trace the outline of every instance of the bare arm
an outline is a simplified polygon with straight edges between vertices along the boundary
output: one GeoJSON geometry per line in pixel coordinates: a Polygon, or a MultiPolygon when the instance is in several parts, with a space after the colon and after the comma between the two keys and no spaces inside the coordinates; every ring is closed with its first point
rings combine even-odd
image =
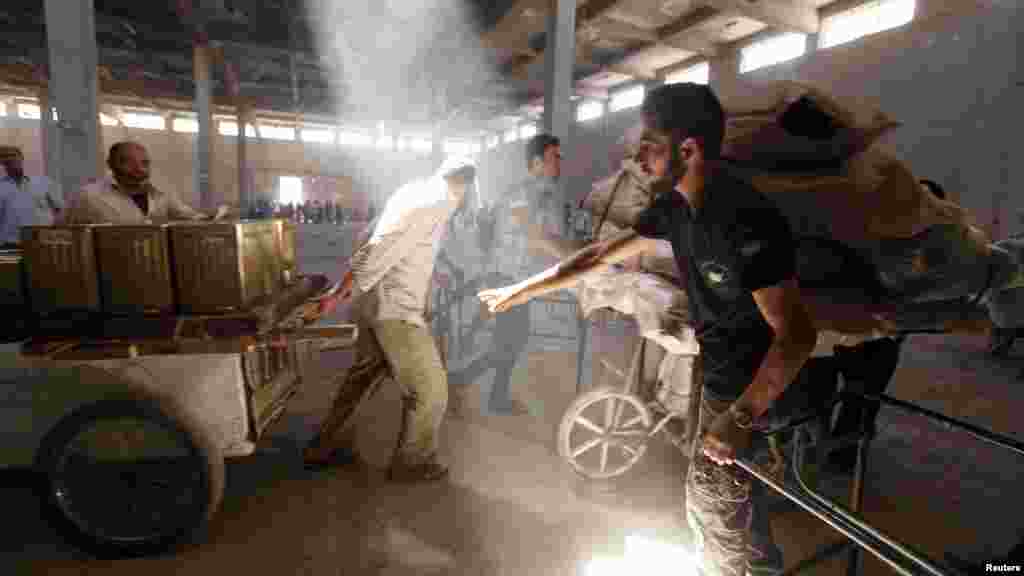
{"type": "Polygon", "coordinates": [[[766,412],[772,404],[792,382],[813,351],[818,333],[807,310],[802,302],[800,291],[795,280],[791,278],[775,286],[767,287],[753,292],[753,297],[765,319],[774,331],[774,339],[750,385],[735,403],[738,408],[748,410],[755,419],[766,412]]]}
{"type": "Polygon", "coordinates": [[[641,236],[632,230],[626,230],[606,240],[589,245],[558,264],[516,285],[521,300],[528,300],[547,293],[571,287],[587,274],[609,265],[626,260],[632,256],[654,249],[657,240],[641,236]]]}

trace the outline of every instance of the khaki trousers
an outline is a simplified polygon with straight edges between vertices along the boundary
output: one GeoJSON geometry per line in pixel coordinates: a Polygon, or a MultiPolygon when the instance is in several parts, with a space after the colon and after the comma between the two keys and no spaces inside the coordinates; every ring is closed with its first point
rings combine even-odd
{"type": "Polygon", "coordinates": [[[395,456],[404,463],[414,465],[436,458],[439,429],[445,413],[448,396],[447,376],[429,328],[397,320],[358,320],[359,333],[354,364],[343,374],[331,410],[320,431],[319,440],[328,444],[340,434],[339,440],[350,442],[352,425],[359,408],[376,393],[383,381],[390,377],[400,385],[403,398],[402,424],[395,456]]]}

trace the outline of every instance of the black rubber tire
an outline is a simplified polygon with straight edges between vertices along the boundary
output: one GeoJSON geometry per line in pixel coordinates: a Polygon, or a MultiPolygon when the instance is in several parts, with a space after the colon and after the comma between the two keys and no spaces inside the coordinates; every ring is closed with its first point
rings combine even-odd
{"type": "Polygon", "coordinates": [[[92,556],[102,558],[118,558],[149,556],[171,551],[196,541],[220,506],[225,484],[225,466],[222,451],[191,414],[171,400],[157,397],[147,393],[129,393],[83,406],[62,419],[44,437],[36,454],[37,491],[44,517],[55,531],[70,545],[92,556]],[[64,450],[71,441],[98,420],[139,416],[170,430],[182,440],[190,453],[190,459],[200,464],[198,471],[200,491],[203,495],[177,523],[148,536],[130,540],[111,539],[91,531],[68,517],[58,500],[56,474],[64,450]]]}

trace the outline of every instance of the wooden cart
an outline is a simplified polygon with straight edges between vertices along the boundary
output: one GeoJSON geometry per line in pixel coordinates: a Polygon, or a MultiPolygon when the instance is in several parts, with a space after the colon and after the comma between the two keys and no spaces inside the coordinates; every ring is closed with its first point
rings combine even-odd
{"type": "Polygon", "coordinates": [[[38,323],[31,338],[0,347],[0,468],[32,468],[37,472],[39,493],[46,518],[73,545],[99,556],[130,556],[161,552],[195,538],[218,508],[224,489],[224,458],[251,455],[263,433],[283,412],[322,350],[352,347],[357,337],[356,325],[308,326],[300,313],[329,290],[325,277],[304,277],[272,301],[250,312],[216,317],[179,317],[142,319],[80,318],[48,319],[38,323]]]}

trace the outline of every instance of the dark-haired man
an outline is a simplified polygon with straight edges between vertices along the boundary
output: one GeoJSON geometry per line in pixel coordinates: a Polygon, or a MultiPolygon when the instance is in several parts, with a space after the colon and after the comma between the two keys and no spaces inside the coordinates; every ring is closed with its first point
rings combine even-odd
{"type": "MultiPolygon", "coordinates": [[[[561,151],[559,138],[543,132],[527,140],[525,151],[528,176],[495,203],[490,210],[494,220],[496,244],[488,272],[515,277],[525,277],[540,271],[552,262],[574,251],[575,247],[565,248],[562,236],[564,232],[559,215],[557,185],[561,172],[561,151]]],[[[522,307],[496,318],[490,352],[476,358],[463,369],[450,373],[455,394],[465,393],[467,387],[493,367],[495,373],[486,411],[493,415],[519,415],[528,412],[527,408],[512,396],[512,379],[514,368],[528,345],[531,322],[529,307],[522,307]]]]}
{"type": "Polygon", "coordinates": [[[108,223],[125,225],[149,223],[162,223],[175,220],[200,220],[208,218],[205,214],[195,210],[177,198],[154,187],[150,181],[150,158],[146,149],[140,144],[124,140],[110,147],[107,163],[112,175],[84,186],[67,210],[63,220],[67,224],[95,224],[108,223]]]}
{"type": "Polygon", "coordinates": [[[709,87],[686,83],[659,87],[647,95],[642,109],[644,124],[641,159],[647,171],[672,192],[661,193],[630,230],[585,248],[557,266],[522,283],[479,294],[493,311],[502,311],[546,292],[570,286],[582,275],[655,248],[657,239],[669,240],[686,279],[686,291],[700,346],[703,383],[700,437],[695,445],[686,480],[687,517],[696,537],[703,573],[730,576],[781,573],[782,555],[771,539],[769,522],[754,504],[763,488],[732,463],[748,453],[752,422],[763,415],[794,379],[814,349],[818,334],[801,300],[795,277],[795,246],[788,223],[778,209],[748,183],[732,175],[719,159],[725,124],[722,106],[709,87]]]}

